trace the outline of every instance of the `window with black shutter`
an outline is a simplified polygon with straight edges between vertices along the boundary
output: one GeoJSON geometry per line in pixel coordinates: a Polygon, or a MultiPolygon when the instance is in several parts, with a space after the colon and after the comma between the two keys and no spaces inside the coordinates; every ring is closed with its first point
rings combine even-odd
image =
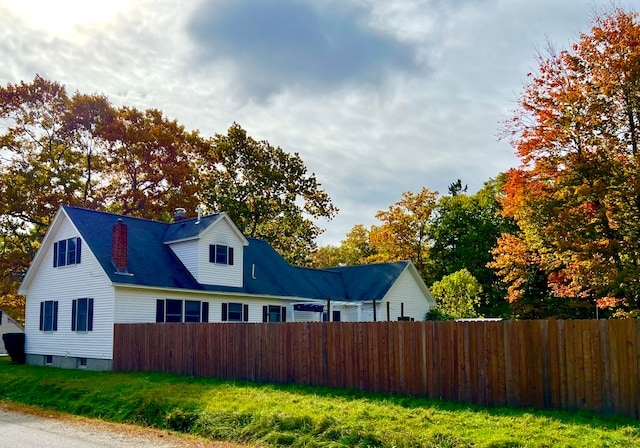
{"type": "Polygon", "coordinates": [[[202,302],[202,313],[201,322],[203,322],[205,323],[209,322],[209,303],[207,302],[202,302]]]}
{"type": "Polygon", "coordinates": [[[93,316],[94,298],[82,298],[72,301],[72,331],[84,332],[93,331],[93,316]]]}
{"type": "Polygon", "coordinates": [[[263,322],[286,322],[286,307],[282,306],[272,305],[264,305],[263,308],[263,322]]]}
{"type": "Polygon", "coordinates": [[[81,247],[82,245],[81,240],[78,236],[77,238],[71,238],[59,241],[54,243],[53,267],[59,267],[80,264],[81,260],[81,247]]]}
{"type": "Polygon", "coordinates": [[[53,301],[44,301],[40,303],[40,317],[39,330],[47,332],[57,331],[58,311],[58,301],[53,301]]]}

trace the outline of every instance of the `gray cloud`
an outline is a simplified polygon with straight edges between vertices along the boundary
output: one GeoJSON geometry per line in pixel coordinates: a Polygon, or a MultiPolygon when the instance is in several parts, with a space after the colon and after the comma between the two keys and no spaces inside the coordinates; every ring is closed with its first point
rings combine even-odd
{"type": "Polygon", "coordinates": [[[509,0],[297,0],[202,0],[206,3],[142,0],[132,0],[128,9],[107,22],[79,23],[68,29],[49,29],[43,19],[37,27],[28,14],[16,15],[0,0],[0,84],[32,81],[36,73],[66,85],[69,92],[104,93],[116,104],[159,109],[190,129],[200,129],[206,137],[225,130],[237,120],[251,136],[299,154],[341,210],[336,220],[318,223],[327,229],[318,244],[337,244],[355,224],[374,225],[376,212],[399,200],[403,191],[419,191],[422,186],[445,193],[448,185],[459,178],[475,192],[486,180],[519,163],[507,141],[495,141],[501,121],[510,117],[527,72],[536,69],[535,47],[544,47],[547,38],[563,49],[574,39],[576,31],[587,31],[592,0],[509,0]]]}
{"type": "Polygon", "coordinates": [[[239,78],[248,92],[261,99],[279,92],[286,87],[297,86],[312,88],[334,87],[351,82],[378,83],[390,70],[414,71],[418,68],[414,59],[414,47],[365,24],[366,11],[360,8],[330,7],[316,8],[311,2],[296,0],[210,0],[203,3],[194,13],[188,25],[188,32],[198,49],[196,56],[205,62],[233,61],[239,78]]]}

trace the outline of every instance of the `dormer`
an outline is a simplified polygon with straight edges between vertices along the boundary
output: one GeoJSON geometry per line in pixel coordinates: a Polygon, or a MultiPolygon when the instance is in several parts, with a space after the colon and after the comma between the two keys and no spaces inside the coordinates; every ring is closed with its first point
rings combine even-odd
{"type": "Polygon", "coordinates": [[[244,248],[250,244],[226,213],[220,213],[195,219],[181,220],[170,225],[166,235],[164,243],[168,245],[194,277],[200,284],[235,287],[243,287],[243,274],[244,248]]]}

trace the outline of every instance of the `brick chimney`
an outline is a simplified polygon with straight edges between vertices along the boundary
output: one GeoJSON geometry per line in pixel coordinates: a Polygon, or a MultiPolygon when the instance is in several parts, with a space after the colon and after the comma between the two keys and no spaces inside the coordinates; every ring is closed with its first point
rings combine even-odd
{"type": "Polygon", "coordinates": [[[118,218],[112,229],[112,260],[116,268],[120,272],[127,272],[128,234],[127,226],[121,218],[118,218]]]}

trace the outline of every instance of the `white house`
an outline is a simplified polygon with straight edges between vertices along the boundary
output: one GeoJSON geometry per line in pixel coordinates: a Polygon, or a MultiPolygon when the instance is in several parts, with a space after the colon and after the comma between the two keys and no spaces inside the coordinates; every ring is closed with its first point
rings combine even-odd
{"type": "Polygon", "coordinates": [[[411,261],[325,269],[291,267],[266,241],[244,237],[226,213],[167,223],[73,207],[64,206],[58,212],[20,286],[19,293],[26,296],[25,352],[28,364],[103,370],[112,369],[114,323],[193,322],[272,322],[329,320],[333,321],[422,320],[435,302],[411,261]]]}
{"type": "Polygon", "coordinates": [[[7,351],[2,337],[4,334],[11,333],[23,333],[24,331],[23,327],[0,309],[0,356],[7,355],[7,351]]]}

